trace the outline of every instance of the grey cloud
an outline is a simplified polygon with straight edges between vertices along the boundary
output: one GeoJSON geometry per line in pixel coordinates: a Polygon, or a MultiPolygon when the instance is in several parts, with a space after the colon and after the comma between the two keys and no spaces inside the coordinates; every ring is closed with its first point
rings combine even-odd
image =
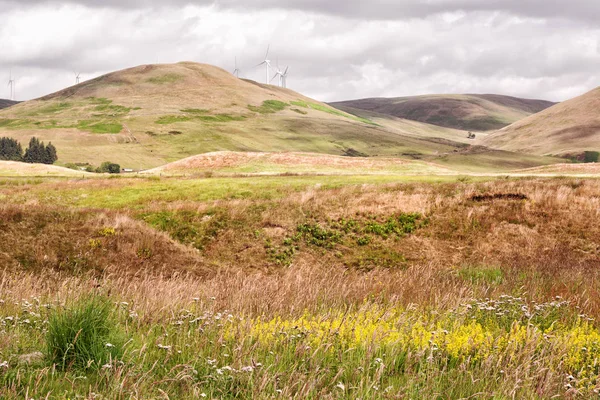
{"type": "MultiPolygon", "coordinates": [[[[73,2],[53,0],[42,2],[24,0],[10,9],[3,9],[4,24],[0,27],[0,84],[9,67],[20,72],[19,94],[22,99],[40,96],[73,83],[73,70],[81,71],[85,79],[118,69],[154,62],[198,61],[217,65],[231,71],[236,56],[246,78],[264,81],[264,69],[254,68],[264,54],[267,44],[271,44],[271,58],[291,67],[289,82],[291,89],[325,101],[374,96],[398,96],[431,93],[484,92],[560,100],[579,94],[600,84],[599,26],[574,20],[598,8],[595,0],[584,2],[573,0],[569,12],[573,19],[563,18],[569,13],[551,12],[556,2],[544,1],[550,18],[539,17],[541,11],[530,7],[538,1],[432,1],[425,7],[415,0],[401,2],[407,7],[399,10],[395,2],[373,1],[363,18],[358,18],[363,3],[351,0],[337,13],[324,2],[297,0],[289,11],[286,4],[268,0],[253,2],[251,8],[233,0],[220,0],[220,6],[186,7],[174,3],[142,1],[128,3],[129,8],[117,8],[117,2],[103,1],[101,5],[114,4],[113,8],[92,8],[93,1],[80,1],[84,6],[73,7],[73,2]],[[387,9],[390,17],[403,13],[411,16],[382,21],[368,15],[384,15],[387,9]],[[471,11],[447,15],[437,12],[467,8],[471,11]],[[537,18],[523,18],[536,12],[537,18]]],[[[0,97],[6,97],[0,85],[0,97]]]]}
{"type": "Polygon", "coordinates": [[[201,6],[206,5],[215,5],[226,8],[235,9],[260,10],[271,9],[297,10],[362,19],[381,19],[388,20],[408,18],[419,18],[438,13],[462,11],[466,12],[483,11],[499,11],[525,17],[544,18],[562,18],[583,21],[596,25],[600,19],[600,2],[595,0],[425,0],[340,0],[334,1],[312,0],[151,0],[0,0],[0,5],[9,6],[26,6],[56,3],[69,3],[92,7],[131,9],[153,7],[168,7],[191,5],[201,6]]]}

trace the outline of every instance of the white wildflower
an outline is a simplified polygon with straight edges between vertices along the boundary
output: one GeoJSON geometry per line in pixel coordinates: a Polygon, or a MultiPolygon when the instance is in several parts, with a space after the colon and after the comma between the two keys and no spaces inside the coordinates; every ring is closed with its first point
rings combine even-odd
{"type": "Polygon", "coordinates": [[[156,346],[160,349],[167,350],[169,350],[173,347],[169,345],[165,345],[159,344],[156,346]]]}
{"type": "Polygon", "coordinates": [[[343,383],[339,382],[336,386],[338,388],[344,391],[345,389],[345,385],[343,383]]]}
{"type": "Polygon", "coordinates": [[[102,367],[102,369],[111,369],[112,367],[112,365],[108,363],[106,365],[105,363],[102,367]]]}
{"type": "Polygon", "coordinates": [[[206,393],[202,393],[201,392],[200,397],[206,398],[204,397],[207,397],[206,393]]]}
{"type": "Polygon", "coordinates": [[[114,345],[110,343],[106,343],[105,346],[107,348],[111,348],[115,347],[114,345]]]}
{"type": "Polygon", "coordinates": [[[246,367],[242,367],[241,370],[243,372],[253,372],[254,368],[251,366],[244,366],[246,367]]]}

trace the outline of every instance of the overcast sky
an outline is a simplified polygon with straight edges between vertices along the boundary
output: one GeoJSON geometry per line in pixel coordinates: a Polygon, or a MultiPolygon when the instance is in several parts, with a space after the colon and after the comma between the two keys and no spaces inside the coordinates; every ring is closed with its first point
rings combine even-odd
{"type": "Polygon", "coordinates": [[[193,61],[214,64],[232,72],[236,56],[244,77],[264,81],[264,70],[253,66],[261,61],[269,44],[271,48],[270,59],[290,68],[288,87],[322,101],[342,100],[369,97],[390,97],[434,93],[495,93],[560,101],[576,96],[600,85],[600,0],[223,0],[217,1],[155,0],[0,0],[0,78],[0,98],[10,97],[7,84],[10,68],[17,80],[17,99],[24,100],[38,97],[75,84],[74,72],[80,72],[84,80],[112,71],[142,64],[193,61]]]}

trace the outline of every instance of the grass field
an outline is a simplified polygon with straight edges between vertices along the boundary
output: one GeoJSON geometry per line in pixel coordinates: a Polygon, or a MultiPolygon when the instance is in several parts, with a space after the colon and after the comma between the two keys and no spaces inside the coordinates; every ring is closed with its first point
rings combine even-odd
{"type": "Polygon", "coordinates": [[[597,398],[600,387],[600,292],[600,179],[382,175],[312,176],[85,178],[13,178],[0,180],[0,393],[1,399],[134,398],[265,398],[449,398],[496,399],[597,398]]]}

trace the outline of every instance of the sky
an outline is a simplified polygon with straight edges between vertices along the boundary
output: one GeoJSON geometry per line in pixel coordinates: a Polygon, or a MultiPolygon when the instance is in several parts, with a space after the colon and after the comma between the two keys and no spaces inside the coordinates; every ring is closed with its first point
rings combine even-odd
{"type": "Polygon", "coordinates": [[[321,101],[345,100],[369,97],[393,97],[440,93],[491,93],[559,101],[579,95],[600,85],[600,0],[216,0],[0,0],[0,80],[0,98],[9,98],[8,78],[11,72],[16,81],[17,100],[27,100],[51,93],[74,84],[76,72],[85,80],[110,72],[142,64],[190,61],[212,64],[233,72],[236,58],[244,78],[265,81],[265,70],[255,66],[264,59],[266,50],[270,46],[269,60],[283,68],[289,66],[288,87],[321,101]]]}

